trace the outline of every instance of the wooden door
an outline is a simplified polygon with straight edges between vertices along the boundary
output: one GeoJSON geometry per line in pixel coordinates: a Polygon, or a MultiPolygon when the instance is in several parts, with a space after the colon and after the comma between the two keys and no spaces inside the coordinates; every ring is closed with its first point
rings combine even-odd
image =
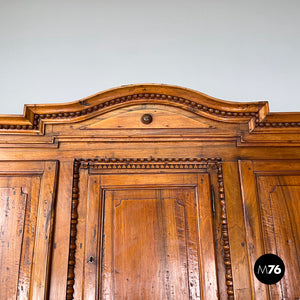
{"type": "Polygon", "coordinates": [[[140,172],[132,170],[128,173],[113,174],[113,170],[105,170],[111,173],[106,173],[96,169],[80,169],[78,220],[76,242],[76,257],[74,299],[218,299],[220,295],[218,287],[217,262],[215,246],[214,225],[210,184],[210,177],[208,173],[190,172],[167,172],[146,170],[140,172]]]}
{"type": "Polygon", "coordinates": [[[27,162],[0,162],[0,250],[1,254],[0,259],[0,299],[47,299],[49,265],[50,257],[53,216],[57,166],[57,162],[53,161],[31,161],[27,162]]]}
{"type": "Polygon", "coordinates": [[[240,170],[242,186],[242,193],[244,206],[248,253],[250,262],[249,267],[253,285],[253,294],[256,299],[300,299],[300,161],[240,161],[240,170]],[[283,261],[285,265],[285,276],[276,284],[268,286],[259,282],[255,277],[253,269],[256,259],[266,253],[272,253],[278,255],[283,261]]]}

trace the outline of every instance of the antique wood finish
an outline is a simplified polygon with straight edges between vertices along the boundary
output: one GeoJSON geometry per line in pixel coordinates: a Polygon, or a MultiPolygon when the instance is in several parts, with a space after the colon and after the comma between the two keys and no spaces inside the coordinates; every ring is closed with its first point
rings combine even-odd
{"type": "Polygon", "coordinates": [[[230,245],[232,268],[232,275],[234,279],[234,290],[236,299],[251,299],[251,282],[249,278],[246,274],[248,274],[249,270],[247,254],[247,250],[245,244],[246,239],[245,230],[245,225],[243,220],[244,216],[243,212],[242,199],[240,188],[239,172],[237,162],[225,162],[223,165],[224,187],[226,194],[226,203],[228,222],[229,226],[228,231],[230,238],[230,245]]]}
{"type": "Polygon", "coordinates": [[[120,159],[75,161],[75,171],[81,166],[83,170],[78,184],[79,169],[74,175],[74,204],[72,214],[75,216],[71,224],[79,224],[72,229],[77,232],[77,242],[71,239],[70,252],[68,298],[72,299],[74,279],[75,279],[75,299],[93,298],[97,295],[109,300],[112,295],[121,299],[133,298],[178,299],[190,298],[195,299],[219,299],[214,240],[213,223],[210,190],[210,182],[207,171],[216,178],[218,194],[222,213],[218,222],[222,234],[224,255],[220,265],[227,263],[224,274],[228,295],[233,295],[232,280],[226,214],[223,189],[222,171],[220,159],[138,159],[128,160],[120,159]],[[143,266],[150,260],[153,264],[142,278],[143,266]],[[129,206],[123,217],[121,203],[126,200],[129,206]],[[117,261],[124,254],[123,262],[119,267],[117,261]],[[153,174],[153,170],[160,169],[160,174],[153,174]],[[122,222],[117,220],[120,213],[122,222]],[[124,265],[129,269],[121,270],[124,265]],[[136,256],[141,258],[135,261],[136,256]]]}
{"type": "Polygon", "coordinates": [[[54,204],[54,198],[56,179],[57,162],[46,161],[44,162],[35,162],[0,162],[0,196],[1,198],[0,207],[1,247],[0,266],[1,264],[0,281],[1,288],[0,293],[0,299],[42,299],[47,296],[50,253],[54,204]]]}
{"type": "Polygon", "coordinates": [[[43,299],[218,299],[299,299],[299,243],[300,113],[269,113],[267,101],[251,102],[233,102],[220,100],[192,90],[174,86],[151,84],[140,84],[111,89],[75,102],[59,104],[25,105],[24,116],[0,115],[0,201],[1,247],[0,298],[43,299]],[[269,287],[259,282],[254,275],[253,266],[258,257],[267,252],[277,254],[283,259],[287,272],[279,283],[269,287]]]}
{"type": "Polygon", "coordinates": [[[285,263],[286,270],[283,279],[275,285],[267,287],[259,282],[254,278],[253,280],[254,294],[262,298],[279,299],[296,299],[300,297],[300,259],[299,255],[300,249],[300,225],[299,221],[300,217],[300,161],[289,162],[285,161],[268,162],[264,161],[240,161],[240,173],[241,175],[247,239],[247,246],[249,259],[251,268],[259,256],[265,253],[274,253],[281,257],[285,263]]]}

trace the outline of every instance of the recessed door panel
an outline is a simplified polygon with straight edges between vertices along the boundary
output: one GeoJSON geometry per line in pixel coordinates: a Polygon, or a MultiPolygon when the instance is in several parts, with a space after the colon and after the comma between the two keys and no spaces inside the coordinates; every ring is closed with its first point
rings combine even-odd
{"type": "Polygon", "coordinates": [[[267,253],[273,253],[278,255],[284,261],[286,270],[283,278],[275,287],[271,286],[270,291],[272,298],[281,297],[282,294],[289,298],[300,297],[300,221],[300,176],[258,176],[258,187],[260,203],[261,219],[265,249],[267,253]]]}
{"type": "Polygon", "coordinates": [[[111,279],[103,281],[102,293],[104,300],[114,288],[115,299],[122,299],[130,298],[134,295],[139,295],[141,299],[151,298],[158,299],[165,299],[172,296],[176,299],[186,299],[190,293],[194,299],[200,298],[198,256],[196,228],[196,211],[194,207],[195,193],[194,189],[162,189],[118,191],[109,191],[105,193],[105,213],[106,221],[104,225],[102,278],[111,279]]]}
{"type": "Polygon", "coordinates": [[[300,222],[300,161],[240,161],[240,169],[245,215],[245,219],[247,238],[247,244],[250,264],[249,267],[251,272],[253,283],[253,294],[257,297],[263,299],[296,299],[300,298],[300,222]],[[285,265],[285,273],[282,279],[275,284],[268,286],[258,281],[253,272],[254,263],[261,255],[267,253],[277,254],[283,261],[285,265]]]}
{"type": "Polygon", "coordinates": [[[29,162],[0,162],[0,265],[1,269],[0,276],[0,299],[45,299],[47,296],[51,241],[57,166],[57,162],[53,161],[33,161],[29,162]]]}

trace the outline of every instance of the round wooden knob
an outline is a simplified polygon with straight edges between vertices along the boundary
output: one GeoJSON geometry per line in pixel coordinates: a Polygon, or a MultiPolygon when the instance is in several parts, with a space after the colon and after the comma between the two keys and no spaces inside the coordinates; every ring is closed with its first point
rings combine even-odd
{"type": "Polygon", "coordinates": [[[146,124],[150,124],[153,120],[152,115],[150,114],[144,114],[141,119],[142,123],[146,124]]]}

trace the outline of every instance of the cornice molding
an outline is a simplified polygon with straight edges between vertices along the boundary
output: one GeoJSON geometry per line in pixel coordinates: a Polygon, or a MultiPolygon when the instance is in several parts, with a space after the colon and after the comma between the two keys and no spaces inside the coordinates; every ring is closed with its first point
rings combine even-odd
{"type": "Polygon", "coordinates": [[[261,128],[268,129],[268,128],[272,129],[277,128],[291,128],[289,129],[300,127],[300,113],[296,113],[292,112],[294,113],[269,113],[263,121],[258,123],[258,129],[261,128]]]}
{"type": "Polygon", "coordinates": [[[24,116],[12,116],[0,115],[0,132],[10,133],[25,132],[23,131],[44,134],[44,124],[59,123],[71,123],[85,120],[119,108],[139,104],[162,104],[177,107],[205,117],[209,119],[220,121],[226,123],[244,123],[249,124],[249,131],[252,131],[257,125],[261,123],[268,113],[268,102],[264,101],[256,102],[233,102],[217,99],[196,91],[176,86],[152,84],[142,84],[140,85],[130,85],[108,90],[78,101],[62,104],[55,104],[25,105],[24,112],[24,116]]]}

